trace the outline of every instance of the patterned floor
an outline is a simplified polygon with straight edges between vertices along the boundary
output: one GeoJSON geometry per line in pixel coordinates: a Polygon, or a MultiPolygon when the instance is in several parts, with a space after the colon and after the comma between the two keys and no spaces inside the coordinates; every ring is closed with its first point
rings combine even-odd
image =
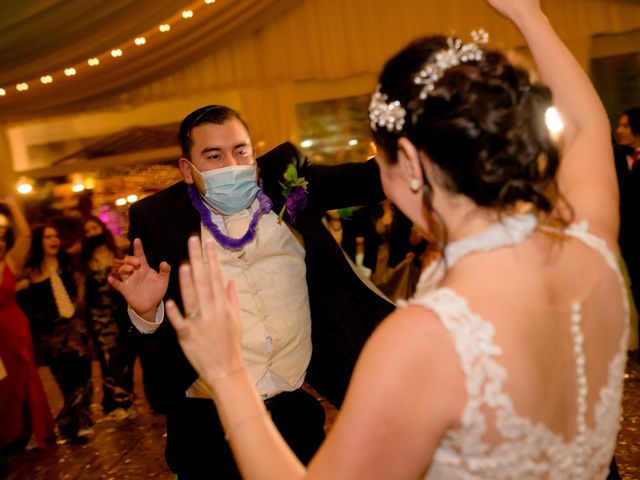
{"type": "MultiPolygon", "coordinates": [[[[7,480],[39,480],[148,479],[175,479],[174,475],[166,468],[163,455],[165,421],[163,416],[151,413],[141,391],[141,369],[136,364],[136,398],[135,406],[140,416],[132,420],[126,419],[118,422],[101,414],[98,403],[94,405],[95,434],[87,445],[57,444],[43,451],[37,450],[17,453],[9,456],[10,470],[7,480]]],[[[629,360],[625,382],[623,423],[616,452],[616,457],[622,478],[626,480],[640,479],[640,362],[637,355],[629,360]]],[[[41,373],[53,410],[57,411],[61,405],[60,393],[48,369],[42,368],[41,373]]],[[[325,403],[328,415],[328,427],[332,424],[335,417],[335,410],[325,403]]],[[[99,364],[93,363],[95,384],[99,386],[99,364]]],[[[95,398],[99,402],[102,393],[97,388],[95,398]]]]}

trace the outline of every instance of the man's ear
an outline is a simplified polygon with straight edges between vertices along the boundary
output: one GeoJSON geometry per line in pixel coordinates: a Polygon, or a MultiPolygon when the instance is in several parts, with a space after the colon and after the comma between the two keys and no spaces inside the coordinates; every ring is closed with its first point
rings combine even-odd
{"type": "Polygon", "coordinates": [[[405,137],[398,138],[397,147],[398,147],[397,156],[401,169],[405,176],[410,189],[415,192],[422,191],[422,187],[424,186],[424,179],[420,159],[420,155],[418,151],[411,141],[405,137]]]}
{"type": "Polygon", "coordinates": [[[191,184],[195,183],[193,176],[191,165],[190,161],[184,157],[181,157],[178,161],[178,166],[181,174],[186,184],[191,184]]]}

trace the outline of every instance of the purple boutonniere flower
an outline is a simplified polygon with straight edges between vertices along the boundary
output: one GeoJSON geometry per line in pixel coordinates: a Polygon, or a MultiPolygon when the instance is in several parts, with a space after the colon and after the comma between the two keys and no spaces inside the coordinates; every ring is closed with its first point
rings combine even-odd
{"type": "Polygon", "coordinates": [[[304,177],[298,177],[297,171],[294,164],[289,164],[284,175],[284,182],[279,182],[283,190],[282,194],[285,198],[285,202],[278,216],[278,223],[282,221],[285,211],[288,213],[289,219],[292,224],[296,222],[296,213],[304,210],[308,206],[307,189],[308,183],[304,177]]]}

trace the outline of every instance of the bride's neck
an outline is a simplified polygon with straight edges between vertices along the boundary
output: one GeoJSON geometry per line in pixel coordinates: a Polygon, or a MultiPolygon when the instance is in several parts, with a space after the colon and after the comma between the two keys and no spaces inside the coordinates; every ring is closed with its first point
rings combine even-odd
{"type": "Polygon", "coordinates": [[[447,241],[450,243],[482,232],[498,221],[499,217],[496,210],[480,207],[468,198],[461,195],[453,195],[441,205],[440,209],[436,208],[443,220],[447,231],[447,241]]]}

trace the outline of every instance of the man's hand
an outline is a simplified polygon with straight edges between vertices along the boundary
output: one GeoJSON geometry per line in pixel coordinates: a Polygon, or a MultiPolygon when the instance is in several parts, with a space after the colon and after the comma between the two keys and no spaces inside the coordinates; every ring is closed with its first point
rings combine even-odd
{"type": "Polygon", "coordinates": [[[148,320],[154,318],[156,309],[162,300],[167,290],[168,286],[170,267],[168,263],[161,262],[158,273],[148,265],[140,238],[135,238],[133,245],[133,255],[125,257],[119,269],[119,278],[112,273],[108,277],[109,284],[122,294],[132,309],[139,315],[148,320]]]}

